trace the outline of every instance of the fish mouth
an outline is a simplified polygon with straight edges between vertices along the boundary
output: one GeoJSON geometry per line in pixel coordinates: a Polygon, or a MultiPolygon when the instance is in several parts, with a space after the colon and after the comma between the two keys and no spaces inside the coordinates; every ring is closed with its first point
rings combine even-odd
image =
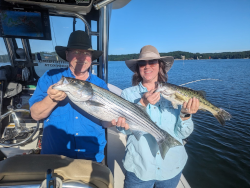
{"type": "Polygon", "coordinates": [[[63,81],[61,79],[58,83],[54,84],[53,88],[54,87],[63,85],[63,81]]]}
{"type": "Polygon", "coordinates": [[[157,88],[155,92],[159,92],[166,97],[170,97],[171,95],[175,93],[175,92],[172,91],[168,89],[164,88],[163,84],[158,82],[157,81],[156,86],[157,88]]]}
{"type": "Polygon", "coordinates": [[[57,87],[62,86],[62,84],[57,83],[53,85],[52,89],[57,89],[57,87]]]}
{"type": "Polygon", "coordinates": [[[170,98],[171,94],[162,93],[162,96],[163,94],[165,98],[166,97],[170,98]]]}
{"type": "Polygon", "coordinates": [[[164,91],[161,91],[162,94],[168,97],[169,97],[174,93],[168,92],[167,92],[163,90],[164,91]]]}
{"type": "Polygon", "coordinates": [[[52,88],[52,89],[56,89],[56,87],[61,86],[63,86],[69,84],[69,83],[66,78],[62,76],[62,78],[56,83],[54,85],[52,88]]]}

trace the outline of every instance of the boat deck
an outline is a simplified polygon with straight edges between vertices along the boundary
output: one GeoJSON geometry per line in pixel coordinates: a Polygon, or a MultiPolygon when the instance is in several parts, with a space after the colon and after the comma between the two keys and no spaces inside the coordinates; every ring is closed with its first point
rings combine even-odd
{"type": "MultiPolygon", "coordinates": [[[[123,167],[122,160],[124,156],[125,152],[126,140],[126,135],[123,134],[117,131],[115,127],[108,129],[108,156],[107,160],[108,162],[108,166],[112,172],[114,176],[114,188],[123,188],[124,176],[125,169],[123,167]]],[[[178,188],[191,188],[184,176],[182,173],[180,181],[177,187],[178,188]]]]}
{"type": "Polygon", "coordinates": [[[177,188],[191,188],[184,176],[182,173],[181,178],[177,186],[177,188]]]}

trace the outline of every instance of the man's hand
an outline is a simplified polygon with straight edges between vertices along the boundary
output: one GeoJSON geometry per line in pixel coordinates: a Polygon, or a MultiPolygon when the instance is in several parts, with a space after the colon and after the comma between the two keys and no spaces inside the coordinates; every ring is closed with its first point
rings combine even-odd
{"type": "Polygon", "coordinates": [[[117,123],[116,120],[112,120],[112,122],[111,122],[113,126],[123,127],[126,131],[127,130],[129,129],[129,126],[126,122],[125,118],[121,117],[119,117],[117,123]]]}
{"type": "Polygon", "coordinates": [[[154,93],[155,89],[153,89],[148,92],[144,93],[144,94],[140,101],[141,104],[146,107],[149,103],[153,105],[157,103],[160,99],[160,92],[158,92],[154,93]]]}
{"type": "Polygon", "coordinates": [[[54,85],[52,85],[48,88],[47,93],[50,99],[54,101],[54,102],[58,102],[64,100],[67,96],[65,92],[54,89],[52,89],[52,86],[54,85]]]}

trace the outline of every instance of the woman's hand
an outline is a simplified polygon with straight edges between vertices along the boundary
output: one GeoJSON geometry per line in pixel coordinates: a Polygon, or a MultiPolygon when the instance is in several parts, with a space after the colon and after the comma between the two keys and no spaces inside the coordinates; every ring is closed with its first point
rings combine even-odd
{"type": "Polygon", "coordinates": [[[51,99],[55,102],[58,102],[64,100],[67,96],[65,92],[54,89],[52,89],[52,86],[54,85],[52,85],[48,88],[47,93],[48,95],[50,99],[51,99]]]}
{"type": "Polygon", "coordinates": [[[125,118],[121,117],[119,117],[117,123],[116,120],[112,120],[112,122],[111,122],[113,126],[123,127],[126,131],[127,130],[129,129],[129,126],[126,122],[125,118]]]}
{"type": "Polygon", "coordinates": [[[141,104],[146,107],[149,103],[153,105],[157,103],[160,99],[160,92],[155,92],[154,94],[155,89],[152,90],[151,90],[148,92],[144,93],[144,94],[140,101],[141,104]]]}
{"type": "MultiPolygon", "coordinates": [[[[189,99],[189,101],[188,102],[184,102],[182,107],[181,112],[184,114],[194,114],[198,111],[199,107],[199,100],[194,97],[194,98],[189,99]]],[[[187,119],[189,119],[188,117],[187,119]]]]}

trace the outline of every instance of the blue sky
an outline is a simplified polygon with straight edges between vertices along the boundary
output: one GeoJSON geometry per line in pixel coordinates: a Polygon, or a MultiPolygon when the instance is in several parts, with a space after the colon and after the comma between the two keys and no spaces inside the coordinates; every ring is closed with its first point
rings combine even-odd
{"type": "MultiPolygon", "coordinates": [[[[121,9],[112,11],[110,27],[109,46],[109,54],[124,54],[139,53],[141,47],[149,44],[155,46],[159,52],[184,51],[196,53],[242,51],[250,50],[250,0],[156,0],[152,1],[146,0],[131,0],[131,2],[121,9]]],[[[54,51],[54,46],[58,45],[67,46],[68,35],[73,31],[72,18],[65,18],[51,17],[51,26],[53,41],[48,41],[30,40],[32,52],[43,51],[54,51]]],[[[77,20],[76,30],[84,30],[84,24],[77,20]]],[[[2,39],[0,39],[0,54],[4,54],[6,50],[4,48],[2,39]]],[[[96,48],[96,37],[93,37],[93,48],[96,48]]],[[[19,38],[18,45],[22,47],[19,38]]],[[[92,30],[96,30],[95,25],[92,30]]]]}
{"type": "Polygon", "coordinates": [[[203,53],[208,52],[241,51],[250,50],[250,0],[157,0],[153,1],[145,0],[132,0],[127,6],[122,9],[114,10],[112,12],[110,31],[110,41],[109,54],[120,54],[139,53],[141,47],[148,44],[154,45],[160,52],[180,51],[197,52],[203,53]]]}

